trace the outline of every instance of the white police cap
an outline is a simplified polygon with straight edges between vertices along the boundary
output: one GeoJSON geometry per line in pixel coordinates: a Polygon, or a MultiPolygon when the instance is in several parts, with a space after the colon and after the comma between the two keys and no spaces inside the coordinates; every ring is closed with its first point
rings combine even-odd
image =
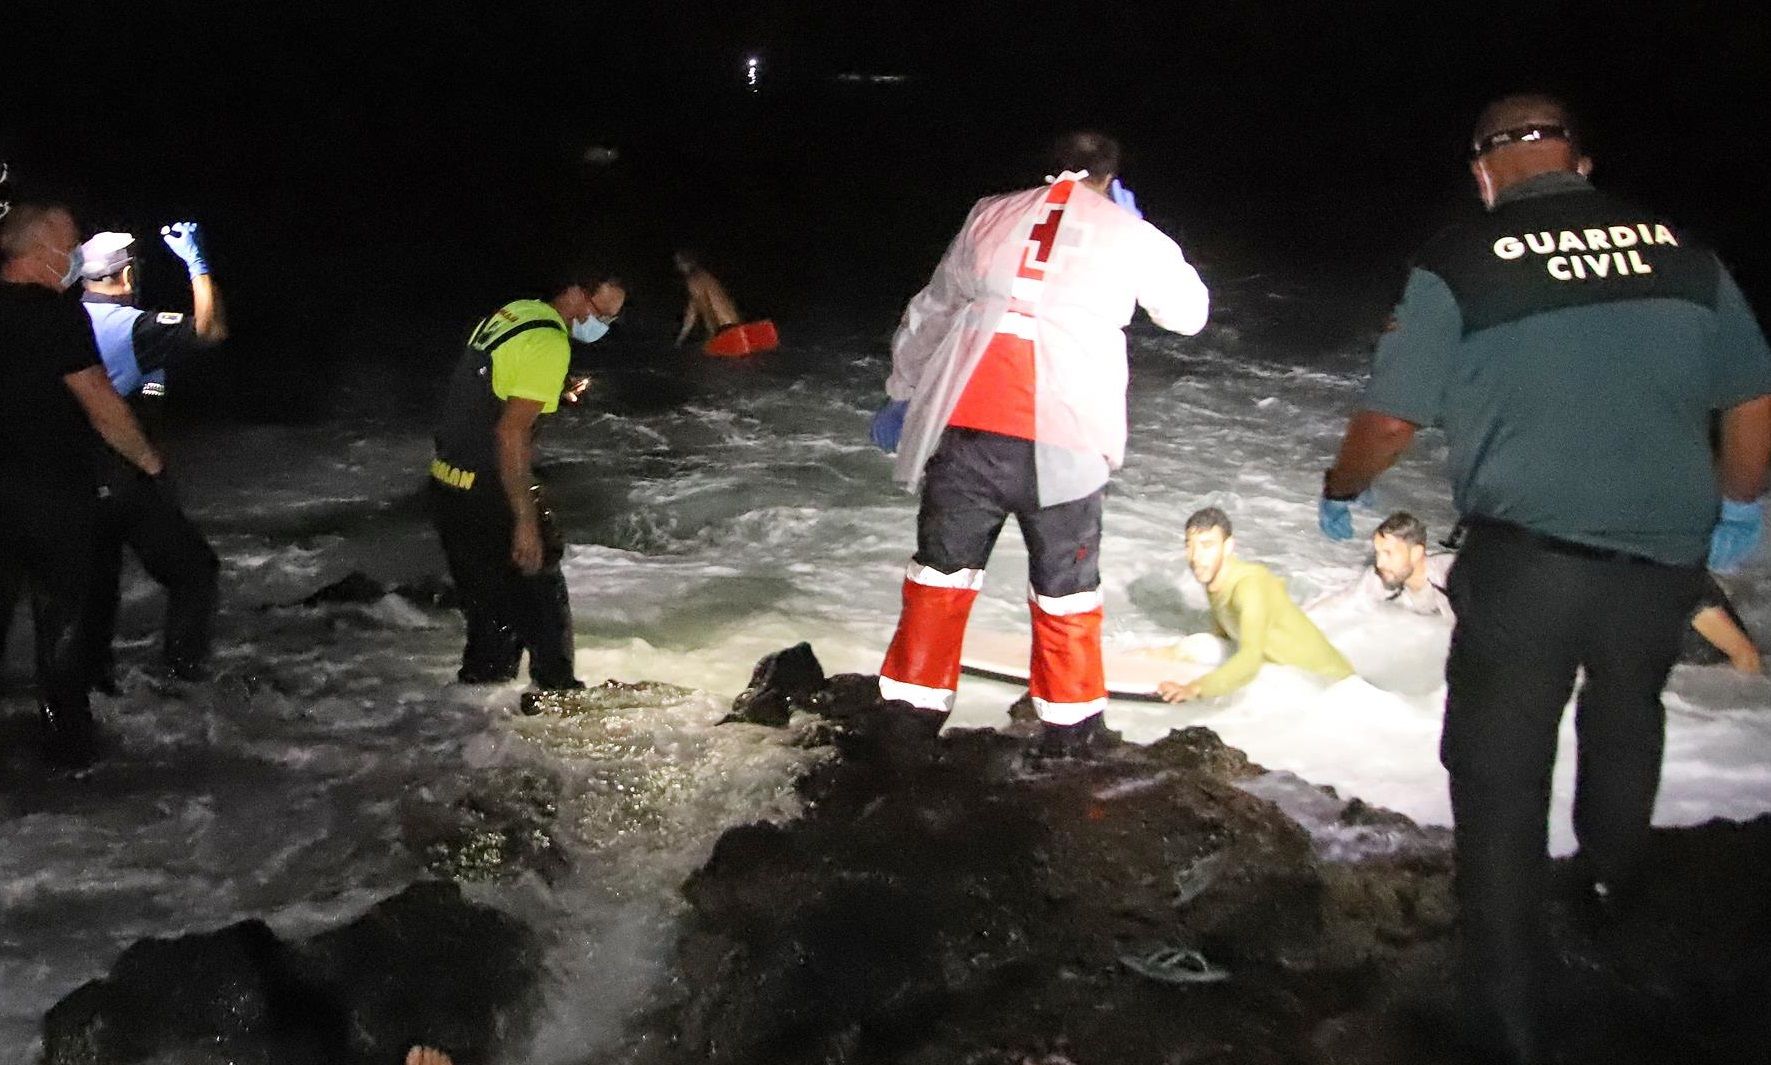
{"type": "Polygon", "coordinates": [[[98,233],[81,245],[83,259],[82,276],[88,280],[97,280],[117,275],[134,260],[130,251],[135,239],[131,233],[107,231],[98,233]]]}

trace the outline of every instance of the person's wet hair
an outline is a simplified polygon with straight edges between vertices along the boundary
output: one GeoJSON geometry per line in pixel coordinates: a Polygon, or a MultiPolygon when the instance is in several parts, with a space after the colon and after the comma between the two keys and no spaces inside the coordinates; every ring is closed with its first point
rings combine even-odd
{"type": "Polygon", "coordinates": [[[1054,174],[1066,171],[1087,171],[1091,177],[1100,178],[1118,174],[1121,161],[1119,144],[1112,136],[1094,130],[1077,130],[1062,135],[1053,143],[1050,160],[1054,174]]]}
{"type": "Polygon", "coordinates": [[[1187,519],[1184,529],[1184,535],[1215,529],[1220,530],[1226,539],[1234,534],[1229,516],[1221,509],[1214,506],[1208,506],[1195,512],[1187,519]]]}
{"type": "Polygon", "coordinates": [[[1399,539],[1413,546],[1424,546],[1427,542],[1427,526],[1419,519],[1406,511],[1398,511],[1388,516],[1374,531],[1374,536],[1381,535],[1399,539]]]}

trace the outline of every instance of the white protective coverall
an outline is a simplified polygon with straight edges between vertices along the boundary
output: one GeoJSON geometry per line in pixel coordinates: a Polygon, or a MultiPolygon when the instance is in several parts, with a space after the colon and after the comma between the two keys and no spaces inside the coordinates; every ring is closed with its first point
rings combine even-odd
{"type": "Polygon", "coordinates": [[[896,465],[896,479],[924,491],[918,526],[918,551],[905,575],[903,610],[879,677],[882,696],[940,714],[953,708],[966,620],[983,580],[983,568],[1005,515],[1015,514],[1028,545],[1033,644],[1028,687],[1036,710],[1047,726],[1073,727],[1100,713],[1107,699],[1100,652],[1102,613],[1098,566],[1102,494],[1110,470],[1122,464],[1126,434],[1127,357],[1123,329],[1140,302],[1164,328],[1192,334],[1204,327],[1208,306],[1207,290],[1174,241],[1067,172],[1050,186],[984,199],[975,206],[926,288],[913,299],[894,338],[890,397],[909,402],[896,465]],[[947,462],[923,480],[931,456],[945,445],[947,462]]]}
{"type": "MultiPolygon", "coordinates": [[[[1017,276],[1024,255],[1036,245],[1048,190],[1042,187],[986,198],[975,205],[925,288],[908,305],[892,342],[893,366],[885,388],[893,400],[910,400],[894,468],[894,478],[913,490],[983,352],[1011,309],[1031,310],[1031,319],[1036,361],[1036,432],[1040,504],[1050,505],[1084,497],[1105,483],[1107,471],[1122,465],[1126,436],[1127,361],[1124,329],[1139,304],[1161,328],[1192,336],[1206,324],[1210,298],[1202,281],[1173,239],[1084,185],[1070,199],[1038,292],[1028,299],[1026,280],[1017,276]],[[1077,456],[1100,456],[1104,463],[1078,463],[1077,456]]],[[[1058,181],[1087,176],[1066,171],[1058,181]]]]}

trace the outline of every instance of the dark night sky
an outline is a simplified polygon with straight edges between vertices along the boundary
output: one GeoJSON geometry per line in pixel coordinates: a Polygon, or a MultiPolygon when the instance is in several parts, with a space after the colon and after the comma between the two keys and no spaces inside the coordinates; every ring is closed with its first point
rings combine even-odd
{"type": "Polygon", "coordinates": [[[522,277],[541,248],[587,231],[637,261],[658,262],[673,240],[698,244],[792,309],[846,305],[858,315],[886,314],[916,286],[972,198],[1038,177],[1038,148],[1064,125],[1089,122],[1120,132],[1129,147],[1126,174],[1157,221],[1226,269],[1284,268],[1392,279],[1410,246],[1472,200],[1460,150],[1475,109],[1496,92],[1534,87],[1566,94],[1588,118],[1601,180],[1711,237],[1763,305],[1771,276],[1763,156],[1771,18],[1763,4],[1550,2],[1214,2],[1117,6],[910,2],[859,4],[689,0],[654,4],[131,4],[11,29],[0,144],[23,190],[73,201],[90,227],[147,225],[187,211],[208,220],[241,304],[271,307],[294,291],[313,301],[431,308],[495,298],[522,277]],[[857,89],[830,81],[844,69],[909,73],[906,86],[857,89]],[[623,161],[599,172],[577,157],[593,141],[619,145],[623,161]],[[742,90],[741,59],[753,51],[765,60],[763,93],[742,90]]]}

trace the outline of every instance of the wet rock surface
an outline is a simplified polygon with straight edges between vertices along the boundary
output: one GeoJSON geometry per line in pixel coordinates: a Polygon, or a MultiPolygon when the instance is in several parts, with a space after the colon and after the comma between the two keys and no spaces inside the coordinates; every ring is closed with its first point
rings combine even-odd
{"type": "MultiPolygon", "coordinates": [[[[871,1063],[998,1065],[1261,1063],[1408,1065],[1472,1062],[1455,1035],[1455,910],[1448,833],[1264,770],[1205,728],[1179,730],[1151,746],[1108,744],[1084,758],[1040,758],[1035,727],[928,735],[927,722],[879,700],[874,677],[825,674],[803,644],[762,661],[732,720],[788,721],[793,742],[836,749],[800,782],[806,813],[791,824],[749,824],[726,833],[683,889],[689,905],[668,991],[617,1058],[628,1065],[871,1063]]],[[[540,1000],[541,947],[535,931],[501,912],[466,901],[452,882],[420,882],[348,925],[301,941],[282,941],[260,922],[130,947],[105,978],[77,988],[44,1017],[46,1065],[396,1063],[411,1044],[440,1046],[460,1065],[523,1060],[525,1034],[540,1000]]],[[[1545,1002],[1561,1063],[1762,1063],[1771,1052],[1771,818],[1655,832],[1640,889],[1609,913],[1563,896],[1548,908],[1557,966],[1545,1002]]],[[[438,870],[460,879],[558,875],[562,860],[549,835],[560,781],[541,774],[515,782],[486,779],[403,811],[405,840],[438,870]]]]}
{"type": "Polygon", "coordinates": [[[458,593],[448,582],[439,577],[431,576],[409,584],[387,585],[353,569],[343,577],[292,603],[283,604],[281,608],[296,607],[322,607],[332,605],[365,605],[374,603],[389,595],[395,595],[415,605],[437,608],[453,608],[459,605],[458,593]]]}
{"type": "MultiPolygon", "coordinates": [[[[651,1019],[630,1058],[647,1063],[1164,1063],[1405,1063],[1473,1061],[1455,1035],[1455,907],[1447,834],[1358,802],[1341,803],[1340,826],[1379,831],[1387,844],[1378,856],[1330,861],[1301,825],[1249,789],[1264,772],[1205,728],[1184,729],[1149,747],[1118,745],[1084,760],[1039,760],[1029,740],[987,731],[949,731],[933,742],[891,722],[899,709],[879,702],[870,677],[835,676],[813,695],[795,694],[833,722],[809,730],[840,749],[802,782],[808,812],[790,825],[751,825],[728,832],[684,889],[692,908],[676,959],[678,997],[651,1019]]],[[[1595,914],[1561,899],[1549,909],[1559,966],[1547,1002],[1561,1060],[1573,1062],[1765,1062],[1771,1038],[1771,819],[1656,832],[1643,891],[1619,913],[1595,914]]]]}
{"type": "Polygon", "coordinates": [[[571,863],[554,832],[564,785],[557,776],[534,767],[501,767],[464,775],[458,794],[446,796],[421,795],[408,798],[400,812],[403,842],[413,852],[422,856],[429,872],[440,878],[457,882],[505,880],[532,874],[551,884],[569,872],[571,863]]]}
{"type": "Polygon", "coordinates": [[[299,942],[282,942],[261,922],[247,921],[209,933],[139,941],[122,954],[107,976],[78,988],[48,1011],[43,1026],[45,1065],[121,1065],[132,1062],[232,1062],[238,1065],[332,1065],[399,1062],[409,1047],[420,1043],[447,1049],[458,1065],[491,1062],[503,1049],[519,1044],[533,1006],[542,953],[531,930],[496,910],[466,901],[452,882],[421,882],[378,904],[354,922],[299,942]]]}
{"type": "Polygon", "coordinates": [[[731,714],[724,720],[776,726],[786,725],[795,709],[811,709],[813,697],[825,687],[826,675],[808,643],[803,642],[765,657],[759,661],[745,690],[734,701],[731,714]]]}

